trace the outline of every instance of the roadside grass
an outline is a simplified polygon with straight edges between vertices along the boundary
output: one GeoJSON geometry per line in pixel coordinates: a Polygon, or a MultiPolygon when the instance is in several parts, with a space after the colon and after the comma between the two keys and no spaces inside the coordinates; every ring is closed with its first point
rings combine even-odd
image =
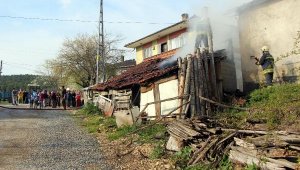
{"type": "Polygon", "coordinates": [[[300,86],[299,84],[284,84],[280,85],[276,85],[269,87],[256,90],[251,93],[248,97],[246,105],[247,108],[250,108],[250,111],[246,112],[245,111],[241,112],[236,110],[227,110],[217,115],[221,122],[225,124],[229,125],[233,127],[240,127],[244,124],[246,119],[259,120],[265,120],[268,130],[275,130],[284,127],[286,127],[300,123],[300,86]]]}
{"type": "Polygon", "coordinates": [[[153,159],[157,159],[162,157],[165,153],[165,148],[164,146],[167,140],[166,133],[167,132],[165,124],[156,124],[149,126],[149,124],[138,125],[117,127],[115,117],[104,117],[99,109],[91,104],[87,104],[87,105],[75,113],[74,117],[78,119],[80,124],[86,128],[89,133],[104,132],[107,134],[108,139],[112,141],[121,139],[122,138],[127,138],[132,139],[133,137],[132,133],[135,133],[134,137],[136,142],[142,144],[153,144],[154,148],[150,156],[152,160],[153,159]],[[157,136],[159,136],[158,138],[157,140],[157,136]]]}
{"type": "Polygon", "coordinates": [[[10,105],[10,103],[6,100],[0,100],[0,105],[10,105]]]}
{"type": "Polygon", "coordinates": [[[73,116],[77,119],[80,125],[85,127],[89,133],[95,133],[98,131],[99,125],[101,121],[102,114],[100,110],[95,106],[93,106],[93,105],[89,103],[86,105],[81,109],[77,111],[76,112],[73,116]]]}
{"type": "Polygon", "coordinates": [[[164,135],[166,133],[166,129],[165,125],[161,124],[156,124],[142,129],[141,127],[146,126],[148,125],[136,126],[137,125],[129,126],[123,126],[119,128],[116,129],[116,130],[109,133],[108,134],[108,138],[111,140],[115,140],[126,137],[130,134],[136,131],[136,133],[138,136],[137,142],[144,143],[151,143],[156,142],[155,137],[158,134],[164,135]]]}

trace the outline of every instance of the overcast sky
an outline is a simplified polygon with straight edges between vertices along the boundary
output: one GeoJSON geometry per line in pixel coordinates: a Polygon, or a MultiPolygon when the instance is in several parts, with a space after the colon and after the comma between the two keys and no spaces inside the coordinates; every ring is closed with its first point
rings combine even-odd
{"type": "MultiPolygon", "coordinates": [[[[36,74],[36,70],[48,59],[55,58],[65,38],[71,38],[80,33],[86,33],[90,34],[97,33],[97,22],[69,22],[51,21],[39,20],[44,18],[65,19],[91,21],[97,21],[99,17],[99,0],[0,0],[0,60],[4,61],[3,70],[3,75],[20,74],[36,74]],[[41,19],[23,19],[14,17],[35,18],[41,19]]],[[[180,21],[182,13],[187,13],[191,16],[195,14],[204,6],[208,6],[211,11],[221,17],[225,16],[232,19],[236,18],[234,15],[235,8],[250,1],[251,0],[186,0],[182,1],[166,0],[104,0],[104,22],[105,32],[115,35],[122,35],[124,39],[119,46],[122,47],[126,44],[168,26],[172,23],[180,21]],[[123,23],[121,22],[143,22],[141,23],[123,23]]],[[[133,52],[126,55],[127,60],[133,58],[135,54],[133,52]]]]}

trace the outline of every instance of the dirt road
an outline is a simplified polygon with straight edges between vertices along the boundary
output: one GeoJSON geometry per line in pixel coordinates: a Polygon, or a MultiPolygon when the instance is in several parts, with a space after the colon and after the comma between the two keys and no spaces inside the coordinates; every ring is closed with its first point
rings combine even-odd
{"type": "Polygon", "coordinates": [[[47,111],[39,110],[35,111],[9,110],[0,108],[0,169],[81,169],[111,169],[106,167],[101,154],[100,147],[96,139],[76,124],[71,116],[67,112],[59,111],[47,111]]]}

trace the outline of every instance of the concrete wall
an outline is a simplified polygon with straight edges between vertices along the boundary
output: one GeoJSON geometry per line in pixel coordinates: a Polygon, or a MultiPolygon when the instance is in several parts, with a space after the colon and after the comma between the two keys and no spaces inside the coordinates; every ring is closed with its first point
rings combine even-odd
{"type": "MultiPolygon", "coordinates": [[[[163,83],[159,84],[160,98],[160,100],[169,99],[167,98],[177,97],[178,95],[178,79],[176,79],[163,83]]],[[[178,100],[173,100],[169,101],[161,103],[161,115],[165,115],[172,110],[178,106],[178,100]]]]}
{"type": "MultiPolygon", "coordinates": [[[[273,0],[255,7],[250,8],[240,13],[239,20],[240,46],[243,78],[245,91],[249,89],[251,84],[260,82],[264,80],[264,77],[262,73],[261,67],[254,65],[255,61],[249,57],[252,55],[261,57],[261,47],[265,45],[269,46],[271,54],[274,56],[275,60],[282,55],[292,50],[294,46],[294,39],[297,35],[297,31],[300,31],[300,0],[273,0]]],[[[300,66],[300,56],[292,56],[276,62],[276,71],[274,77],[291,76],[296,76],[299,74],[292,70],[296,67],[300,66]]]]}

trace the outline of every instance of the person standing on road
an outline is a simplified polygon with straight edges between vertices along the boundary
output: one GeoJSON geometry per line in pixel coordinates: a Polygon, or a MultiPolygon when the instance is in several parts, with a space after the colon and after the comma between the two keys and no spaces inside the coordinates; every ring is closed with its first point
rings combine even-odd
{"type": "Polygon", "coordinates": [[[62,86],[62,94],[61,99],[62,97],[62,104],[65,111],[66,109],[66,105],[67,95],[66,97],[67,92],[64,86],[62,86]]]}
{"type": "Polygon", "coordinates": [[[12,105],[18,105],[17,102],[17,96],[18,94],[16,90],[15,89],[14,87],[11,94],[12,96],[12,105]]]}

